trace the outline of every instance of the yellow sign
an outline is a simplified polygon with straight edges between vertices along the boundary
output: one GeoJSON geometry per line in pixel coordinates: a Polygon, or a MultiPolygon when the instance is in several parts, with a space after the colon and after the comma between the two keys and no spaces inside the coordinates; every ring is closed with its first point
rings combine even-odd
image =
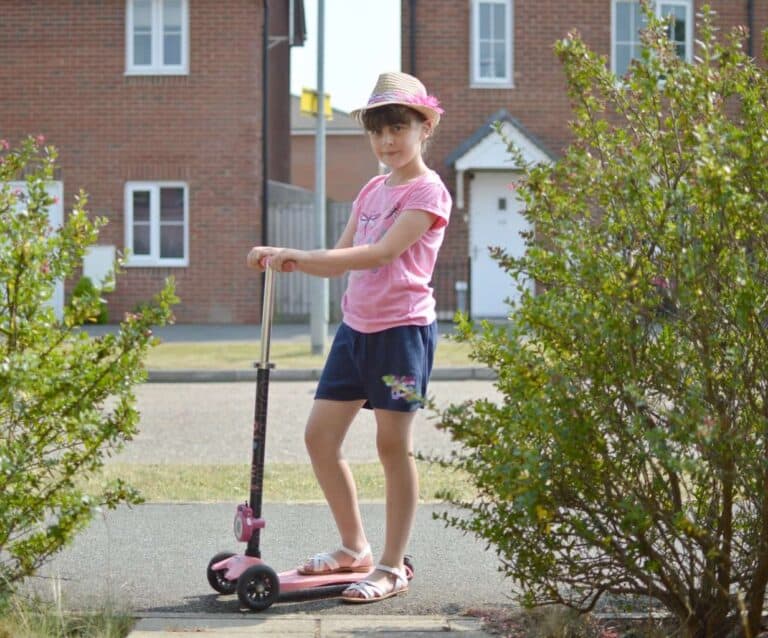
{"type": "MultiPolygon", "coordinates": [[[[317,91],[303,87],[300,99],[300,110],[302,114],[308,115],[316,117],[318,112],[318,95],[317,91]]],[[[330,95],[326,92],[324,102],[324,113],[326,120],[333,120],[330,95]]]]}

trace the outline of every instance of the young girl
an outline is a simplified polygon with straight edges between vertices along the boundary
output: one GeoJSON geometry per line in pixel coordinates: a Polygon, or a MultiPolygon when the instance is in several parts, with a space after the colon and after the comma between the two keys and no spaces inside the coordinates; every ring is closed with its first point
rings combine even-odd
{"type": "Polygon", "coordinates": [[[325,495],[340,534],[341,547],[335,551],[315,555],[298,568],[301,573],[370,572],[366,579],[345,589],[342,600],[358,603],[378,601],[406,591],[408,586],[403,561],[418,499],[418,478],[412,452],[412,421],[419,404],[403,396],[402,385],[425,396],[437,339],[435,302],[429,285],[452,207],[450,195],[438,175],[426,166],[422,156],[423,145],[433,133],[443,111],[417,78],[403,73],[383,73],[365,106],[351,113],[363,123],[376,158],[391,170],[370,180],[360,191],[345,229],[333,249],[309,251],[265,246],[254,247],[248,254],[247,265],[260,270],[265,262],[276,271],[296,270],[325,278],[350,272],[347,289],[342,300],[343,321],[336,334],[323,371],[305,431],[305,440],[316,476],[325,495]],[[360,408],[373,409],[377,426],[376,445],[386,478],[386,526],[383,553],[375,566],[361,519],[354,480],[340,449],[347,431],[360,408]],[[401,389],[388,386],[382,377],[394,375],[401,389]]]}

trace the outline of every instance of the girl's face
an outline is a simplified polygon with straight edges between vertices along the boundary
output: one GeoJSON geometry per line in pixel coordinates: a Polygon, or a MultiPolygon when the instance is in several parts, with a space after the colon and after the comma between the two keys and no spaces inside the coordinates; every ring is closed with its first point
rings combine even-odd
{"type": "Polygon", "coordinates": [[[421,152],[423,143],[429,135],[430,127],[429,122],[423,122],[413,118],[407,122],[382,125],[380,130],[368,131],[372,149],[378,160],[396,173],[401,172],[407,172],[411,166],[420,165],[422,161],[421,152]]]}

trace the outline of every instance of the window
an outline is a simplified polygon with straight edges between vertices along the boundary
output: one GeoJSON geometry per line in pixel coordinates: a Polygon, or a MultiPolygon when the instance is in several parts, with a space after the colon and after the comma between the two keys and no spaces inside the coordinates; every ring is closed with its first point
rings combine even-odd
{"type": "MultiPolygon", "coordinates": [[[[641,8],[639,0],[613,0],[613,25],[612,32],[613,44],[612,69],[619,77],[625,74],[632,59],[640,57],[641,44],[639,33],[648,24],[641,8]]],[[[693,33],[692,0],[659,0],[653,4],[657,17],[674,16],[674,22],[669,31],[669,37],[674,42],[678,54],[683,60],[692,61],[693,33]]]]}
{"type": "Polygon", "coordinates": [[[131,252],[127,266],[188,266],[188,197],[186,184],[167,182],[128,182],[125,189],[125,220],[126,246],[131,252]]]}
{"type": "Polygon", "coordinates": [[[509,87],[513,86],[512,65],[512,0],[472,0],[471,13],[471,72],[470,85],[476,87],[509,87]]]}
{"type": "Polygon", "coordinates": [[[126,13],[126,73],[137,75],[188,74],[188,49],[189,35],[188,18],[188,0],[127,0],[126,13]]]}

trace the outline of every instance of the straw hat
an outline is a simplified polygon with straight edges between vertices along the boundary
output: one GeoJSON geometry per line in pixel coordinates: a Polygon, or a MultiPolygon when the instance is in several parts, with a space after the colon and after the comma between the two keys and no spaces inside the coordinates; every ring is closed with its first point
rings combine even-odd
{"type": "Polygon", "coordinates": [[[351,111],[350,115],[359,120],[364,112],[371,109],[393,104],[403,105],[418,111],[422,114],[436,126],[440,119],[440,115],[444,112],[437,98],[428,94],[425,87],[416,77],[402,72],[387,72],[379,75],[377,82],[365,106],[351,111]]]}

